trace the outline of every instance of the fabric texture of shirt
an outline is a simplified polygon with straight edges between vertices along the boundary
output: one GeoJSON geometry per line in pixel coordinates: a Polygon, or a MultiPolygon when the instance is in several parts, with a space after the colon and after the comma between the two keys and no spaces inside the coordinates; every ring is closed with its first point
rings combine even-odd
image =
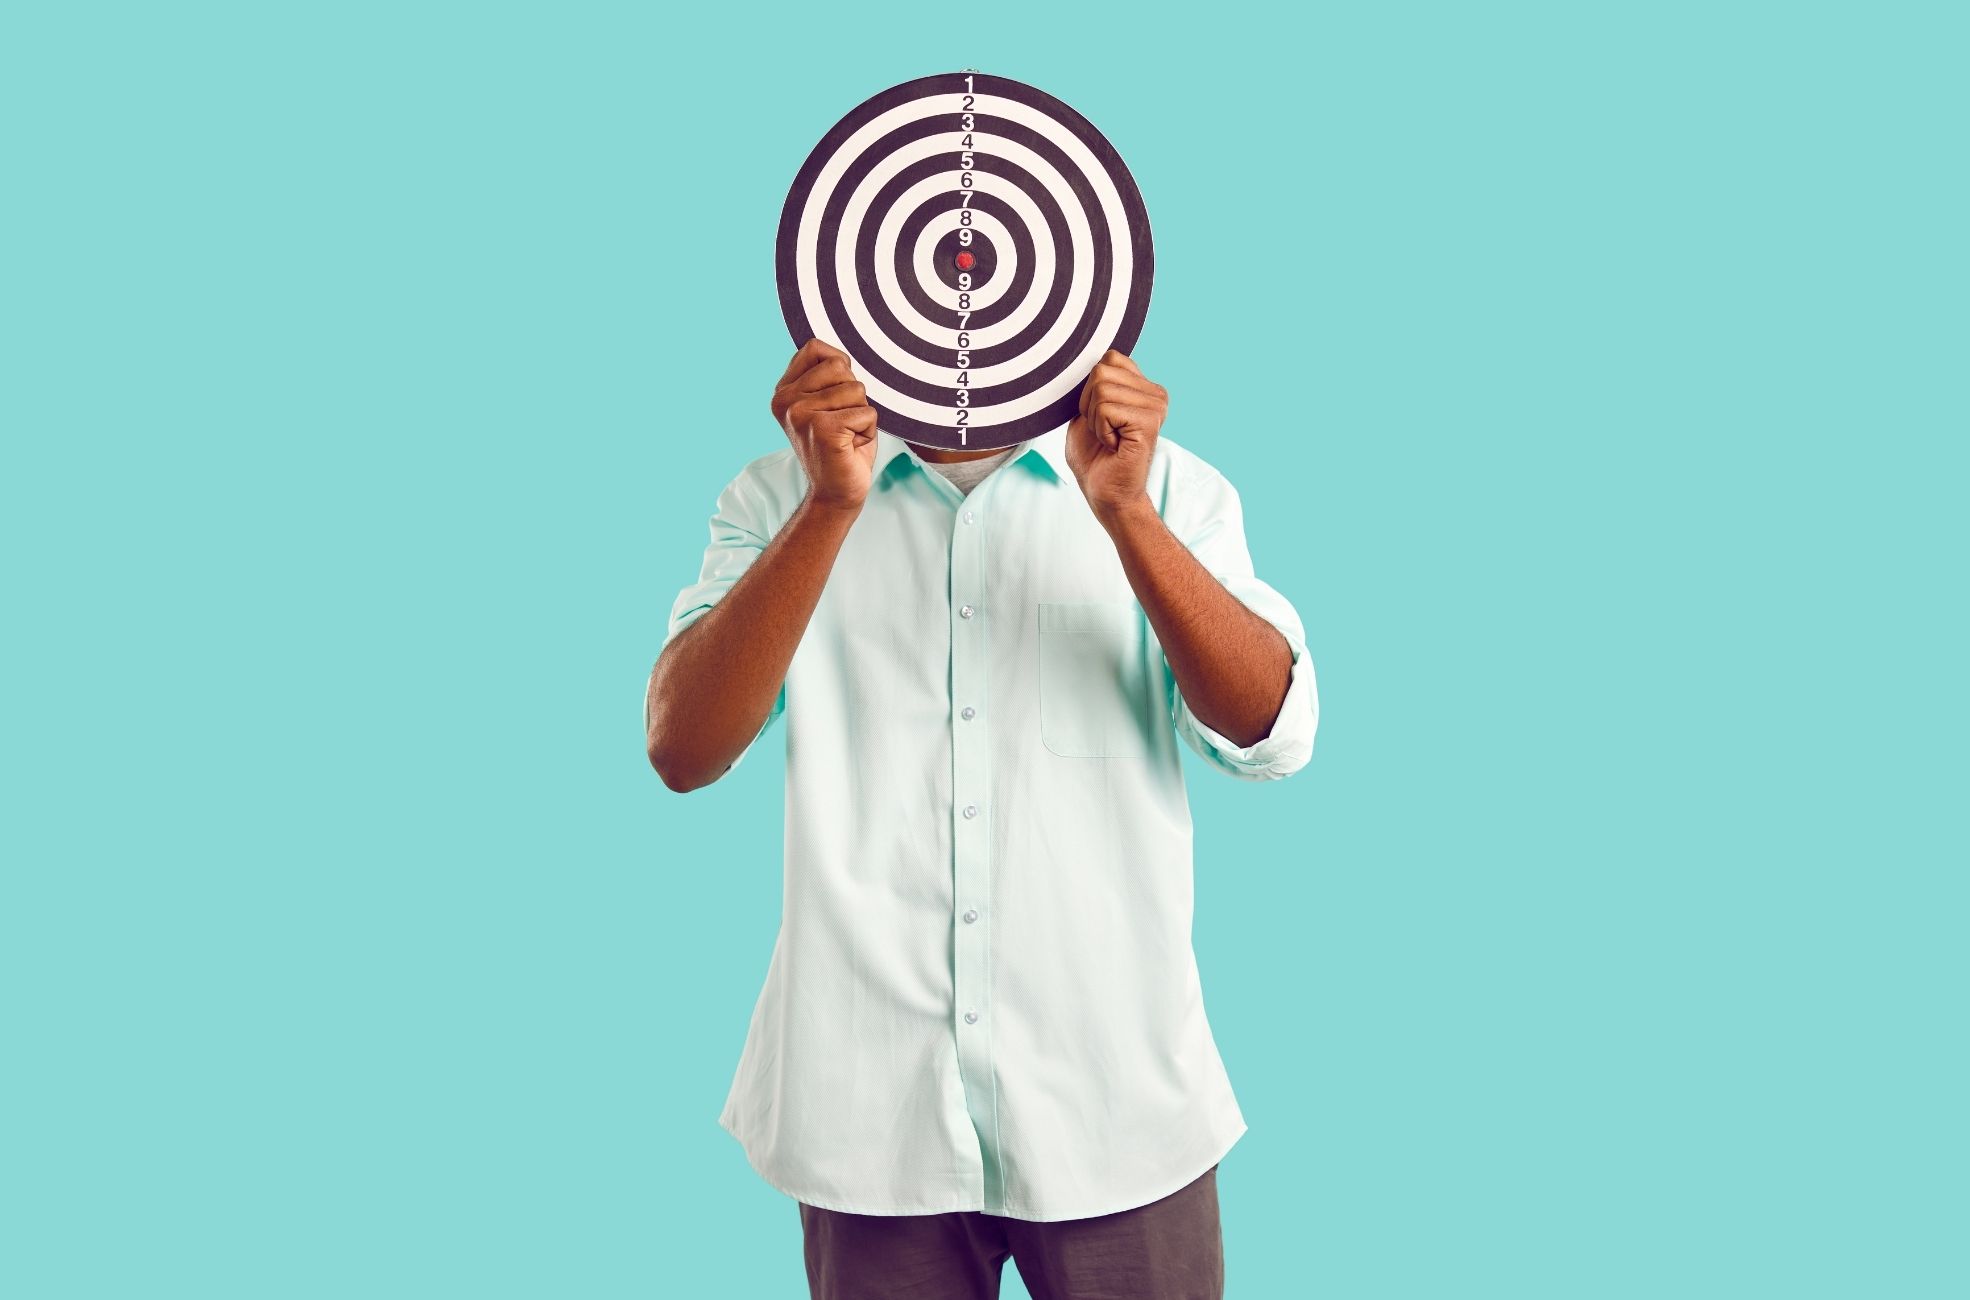
{"type": "MultiPolygon", "coordinates": [[[[1202,458],[1161,436],[1149,469],[1148,494],[1171,531],[1232,594],[1281,632],[1293,652],[1288,692],[1267,736],[1240,747],[1192,715],[1106,534],[1068,469],[1064,426],[1029,441],[967,498],[896,436],[878,431],[874,475],[760,734],[785,715],[786,773],[782,916],[720,1121],[768,1183],[808,1205],[880,1216],[974,1210],[1037,1222],[1089,1217],[1144,1205],[1194,1181],[1248,1131],[1205,1014],[1192,942],[1192,832],[1179,739],[1217,771],[1249,782],[1287,777],[1310,761],[1318,715],[1315,675],[1296,609],[1254,572],[1235,488],[1202,458]]],[[[750,461],[718,495],[699,578],[676,596],[665,644],[723,598],[794,511],[808,487],[800,460],[787,447],[750,461]]]]}
{"type": "Polygon", "coordinates": [[[977,485],[1017,450],[1017,446],[1007,448],[993,455],[960,461],[941,462],[919,458],[926,467],[940,474],[956,486],[961,494],[968,495],[977,485]]]}

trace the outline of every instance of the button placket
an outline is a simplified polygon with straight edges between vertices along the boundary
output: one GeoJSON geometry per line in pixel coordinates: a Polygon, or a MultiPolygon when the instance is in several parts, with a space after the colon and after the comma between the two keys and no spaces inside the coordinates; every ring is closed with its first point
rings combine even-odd
{"type": "Polygon", "coordinates": [[[953,899],[962,923],[955,925],[951,1012],[966,1107],[979,1142],[983,1175],[982,1204],[986,1213],[1002,1213],[1005,1205],[991,1041],[991,925],[983,913],[991,898],[989,717],[987,692],[988,636],[991,628],[984,549],[987,532],[981,506],[966,505],[952,526],[950,546],[950,603],[951,687],[954,701],[964,703],[951,714],[952,786],[953,899]]]}

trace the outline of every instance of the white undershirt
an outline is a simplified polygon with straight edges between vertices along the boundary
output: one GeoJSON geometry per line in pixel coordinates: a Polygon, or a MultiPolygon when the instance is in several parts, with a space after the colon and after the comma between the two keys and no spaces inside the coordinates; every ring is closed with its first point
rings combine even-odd
{"type": "Polygon", "coordinates": [[[950,481],[965,495],[1024,444],[1020,443],[1004,449],[993,455],[963,461],[943,462],[924,460],[924,464],[940,473],[950,481]]]}

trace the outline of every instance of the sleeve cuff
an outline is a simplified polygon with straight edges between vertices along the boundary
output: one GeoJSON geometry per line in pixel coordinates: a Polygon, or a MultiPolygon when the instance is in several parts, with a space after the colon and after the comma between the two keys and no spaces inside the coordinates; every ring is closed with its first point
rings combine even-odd
{"type": "Polygon", "coordinates": [[[1205,761],[1237,778],[1256,781],[1281,779],[1298,771],[1310,761],[1318,716],[1317,693],[1313,666],[1306,647],[1283,630],[1293,654],[1289,687],[1268,734],[1251,745],[1241,747],[1197,719],[1177,689],[1177,725],[1205,761]]]}

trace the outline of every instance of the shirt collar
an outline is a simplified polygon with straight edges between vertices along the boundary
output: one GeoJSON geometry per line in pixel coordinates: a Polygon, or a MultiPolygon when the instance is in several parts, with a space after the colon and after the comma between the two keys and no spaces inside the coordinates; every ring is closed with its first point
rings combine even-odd
{"type": "MultiPolygon", "coordinates": [[[[1034,468],[1044,467],[1052,472],[1057,480],[1064,482],[1072,480],[1071,471],[1066,458],[1065,445],[1067,425],[1063,424],[1047,432],[1015,445],[1020,448],[1006,463],[1030,462],[1034,468]]],[[[893,461],[903,458],[916,462],[920,469],[924,463],[904,439],[879,428],[876,435],[877,445],[872,474],[879,477],[887,471],[893,461]]]]}

